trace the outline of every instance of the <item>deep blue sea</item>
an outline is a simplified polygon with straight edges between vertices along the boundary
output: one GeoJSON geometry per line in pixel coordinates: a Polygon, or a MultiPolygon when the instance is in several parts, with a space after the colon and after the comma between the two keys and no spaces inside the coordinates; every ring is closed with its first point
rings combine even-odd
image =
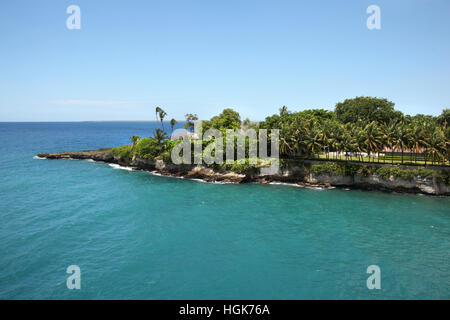
{"type": "Polygon", "coordinates": [[[150,136],[156,123],[0,123],[0,299],[409,299],[450,299],[450,198],[337,189],[325,191],[278,185],[220,185],[153,175],[147,172],[115,169],[107,164],[84,161],[33,159],[36,153],[87,150],[126,144],[131,135],[150,136]],[[381,268],[381,290],[369,290],[366,285],[367,269],[372,264],[381,268]],[[66,267],[77,264],[81,270],[81,290],[68,290],[66,267]]]}

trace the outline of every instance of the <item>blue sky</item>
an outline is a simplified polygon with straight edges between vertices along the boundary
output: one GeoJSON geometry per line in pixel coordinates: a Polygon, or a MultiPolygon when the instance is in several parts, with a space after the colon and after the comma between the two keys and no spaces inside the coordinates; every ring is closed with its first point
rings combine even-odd
{"type": "Polygon", "coordinates": [[[286,105],[292,110],[315,108],[333,109],[336,102],[357,96],[385,97],[396,103],[396,108],[408,114],[424,113],[436,115],[450,106],[450,0],[382,0],[254,1],[250,0],[164,1],[49,0],[35,1],[0,1],[0,121],[150,120],[154,120],[154,109],[157,104],[165,109],[169,118],[182,119],[186,112],[197,113],[201,119],[209,118],[229,106],[253,120],[262,120],[266,116],[277,112],[280,105],[286,105]],[[81,30],[67,30],[66,25],[66,8],[73,3],[81,7],[81,30]],[[381,30],[368,30],[366,8],[373,3],[381,8],[381,30]]]}

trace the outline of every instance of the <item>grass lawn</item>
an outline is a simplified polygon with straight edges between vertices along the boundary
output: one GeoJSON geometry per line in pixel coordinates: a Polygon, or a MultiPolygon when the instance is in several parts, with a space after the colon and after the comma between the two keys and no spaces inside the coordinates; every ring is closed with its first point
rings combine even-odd
{"type": "MultiPolygon", "coordinates": [[[[396,156],[392,158],[391,156],[383,157],[385,156],[376,157],[372,157],[364,156],[361,161],[361,157],[352,156],[345,158],[345,156],[340,157],[336,158],[330,155],[329,154],[328,160],[332,161],[335,160],[349,161],[369,163],[391,164],[391,163],[395,164],[412,165],[420,165],[424,166],[425,162],[423,157],[419,158],[415,161],[414,157],[411,158],[406,155],[403,159],[403,164],[400,157],[396,156]]],[[[319,154],[319,159],[327,159],[325,153],[319,154]]],[[[432,163],[429,159],[426,163],[426,165],[432,165],[432,163]]],[[[436,165],[444,165],[444,163],[433,163],[436,165]]],[[[449,161],[446,161],[445,165],[447,166],[450,165],[449,161]]]]}

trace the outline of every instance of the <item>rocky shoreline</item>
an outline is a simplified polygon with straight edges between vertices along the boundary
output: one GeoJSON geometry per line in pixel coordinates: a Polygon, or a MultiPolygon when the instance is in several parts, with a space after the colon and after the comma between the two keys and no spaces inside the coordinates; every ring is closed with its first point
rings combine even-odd
{"type": "Polygon", "coordinates": [[[392,177],[384,179],[376,175],[361,176],[357,175],[349,176],[326,174],[316,175],[310,172],[306,172],[300,168],[294,165],[279,170],[279,174],[266,176],[257,167],[244,173],[238,173],[230,171],[217,171],[206,167],[195,165],[175,165],[165,163],[161,160],[142,159],[138,158],[129,159],[123,159],[112,154],[110,149],[100,149],[76,152],[42,153],[36,156],[50,160],[61,159],[93,160],[101,162],[117,164],[121,166],[131,167],[135,170],[146,170],[159,175],[202,180],[206,182],[239,184],[240,183],[281,184],[287,184],[301,187],[319,189],[332,189],[336,187],[392,192],[450,196],[450,185],[437,181],[436,177],[415,177],[411,180],[407,180],[397,177],[392,177]]]}
{"type": "Polygon", "coordinates": [[[264,176],[260,177],[253,175],[241,174],[229,171],[223,172],[217,172],[212,169],[194,165],[176,165],[166,164],[161,160],[132,159],[131,161],[125,161],[119,157],[115,156],[110,153],[111,149],[101,149],[97,150],[93,150],[74,152],[48,153],[37,154],[37,157],[52,160],[62,159],[89,160],[108,163],[112,163],[127,167],[131,167],[135,170],[146,170],[159,175],[189,179],[194,179],[201,180],[212,183],[227,183],[231,184],[250,183],[270,184],[275,183],[294,185],[301,187],[319,189],[335,189],[329,182],[319,183],[300,181],[294,181],[290,179],[281,179],[277,176],[272,177],[264,176]]]}

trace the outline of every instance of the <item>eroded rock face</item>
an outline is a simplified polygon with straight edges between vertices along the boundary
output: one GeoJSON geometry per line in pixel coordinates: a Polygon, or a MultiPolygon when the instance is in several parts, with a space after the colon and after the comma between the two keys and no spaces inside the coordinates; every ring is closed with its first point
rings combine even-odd
{"type": "Polygon", "coordinates": [[[243,182],[247,175],[230,172],[215,172],[214,170],[200,166],[196,166],[185,175],[186,178],[197,179],[201,179],[210,182],[222,182],[235,183],[239,183],[243,182]]]}
{"type": "Polygon", "coordinates": [[[89,150],[88,151],[38,154],[39,157],[50,159],[89,159],[129,166],[139,170],[156,170],[159,174],[174,176],[182,176],[189,179],[201,179],[208,182],[239,183],[251,182],[264,183],[278,182],[298,184],[302,186],[325,188],[329,188],[333,186],[347,187],[351,187],[363,189],[375,189],[387,191],[392,191],[414,193],[422,193],[432,195],[450,195],[450,186],[431,177],[426,178],[416,177],[410,180],[406,180],[399,177],[391,177],[385,179],[377,175],[362,176],[358,175],[352,176],[347,176],[327,174],[315,175],[312,173],[308,173],[302,168],[293,166],[289,168],[285,168],[274,175],[267,175],[259,168],[254,168],[245,174],[241,174],[229,171],[216,171],[210,168],[196,165],[176,165],[159,160],[143,159],[134,157],[128,160],[112,155],[111,149],[89,150]]]}
{"type": "Polygon", "coordinates": [[[156,170],[163,170],[165,169],[165,165],[164,161],[160,160],[156,160],[155,167],[156,170]]]}
{"type": "Polygon", "coordinates": [[[420,192],[428,194],[439,194],[439,191],[434,186],[432,178],[427,179],[416,177],[411,180],[407,180],[397,177],[390,176],[389,179],[384,179],[376,175],[370,175],[366,177],[362,176],[355,176],[355,185],[363,185],[376,187],[380,187],[395,191],[403,191],[420,192]]]}
{"type": "Polygon", "coordinates": [[[113,162],[119,161],[113,157],[110,151],[112,149],[100,149],[98,150],[94,150],[75,152],[52,153],[40,154],[37,155],[38,157],[50,159],[80,159],[82,160],[87,159],[91,159],[96,161],[113,162]]]}
{"type": "Polygon", "coordinates": [[[305,181],[311,183],[329,184],[335,186],[350,186],[354,185],[354,181],[353,176],[332,175],[328,175],[324,174],[316,176],[314,174],[310,174],[305,176],[305,181]]]}

